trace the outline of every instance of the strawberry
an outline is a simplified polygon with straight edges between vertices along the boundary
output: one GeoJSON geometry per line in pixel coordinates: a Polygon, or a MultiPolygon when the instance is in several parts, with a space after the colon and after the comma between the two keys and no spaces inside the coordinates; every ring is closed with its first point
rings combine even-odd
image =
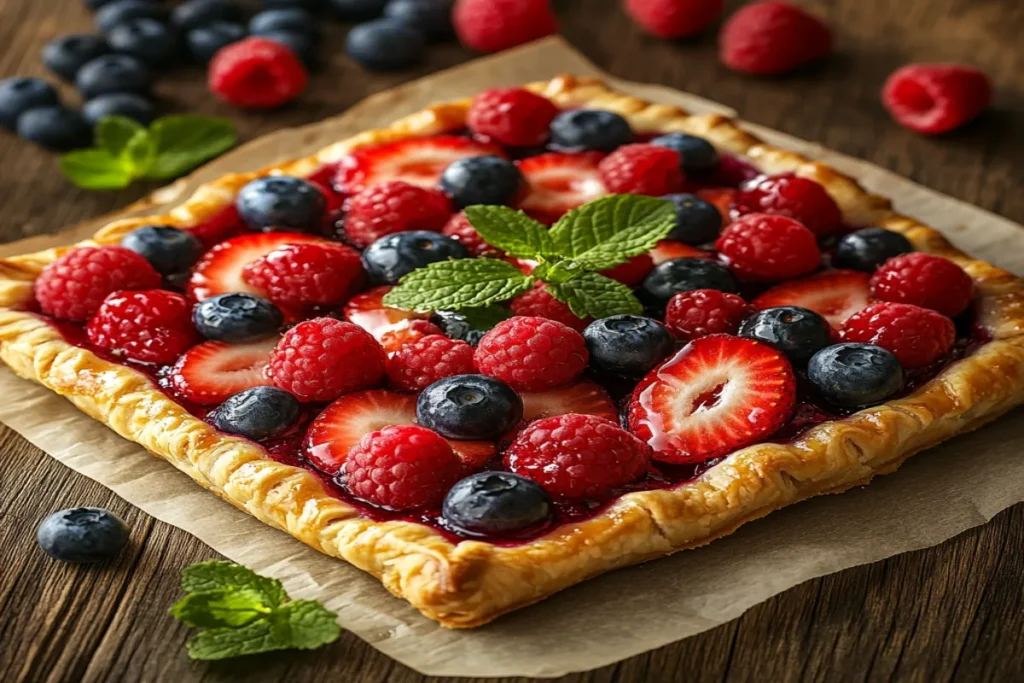
{"type": "Polygon", "coordinates": [[[752,301],[752,306],[757,309],[762,309],[783,306],[798,306],[812,310],[825,317],[835,329],[839,329],[850,316],[866,307],[870,302],[869,284],[869,274],[852,270],[830,270],[803,278],[782,283],[770,289],[752,301]]]}
{"type": "Polygon", "coordinates": [[[566,212],[608,194],[598,167],[603,155],[595,152],[578,153],[546,153],[516,162],[530,189],[518,204],[519,208],[539,221],[549,224],[553,223],[566,212]]]}
{"type": "Polygon", "coordinates": [[[594,415],[618,423],[618,413],[615,405],[605,390],[596,383],[586,380],[581,380],[569,386],[545,391],[521,392],[524,405],[523,419],[527,422],[570,413],[594,415]]]}
{"type": "Polygon", "coordinates": [[[685,244],[681,242],[670,240],[661,240],[654,249],[648,252],[654,266],[656,266],[666,261],[681,258],[711,258],[711,253],[685,244]]]}
{"type": "Polygon", "coordinates": [[[169,379],[170,385],[176,395],[195,403],[203,405],[217,405],[235,393],[258,386],[269,386],[271,382],[264,374],[264,368],[269,364],[270,354],[277,342],[276,338],[247,344],[237,344],[231,345],[220,342],[208,341],[195,346],[184,354],[173,367],[169,379]]]}
{"type": "MultiPolygon", "coordinates": [[[[429,314],[423,314],[403,309],[385,306],[382,301],[383,297],[392,287],[382,286],[368,290],[353,297],[346,303],[343,314],[345,319],[361,327],[382,343],[388,338],[401,339],[409,339],[404,333],[409,330],[411,321],[428,319],[429,314]]],[[[435,333],[431,330],[425,334],[435,333]]]]}
{"type": "Polygon", "coordinates": [[[612,268],[601,271],[601,274],[612,279],[620,282],[630,287],[636,287],[653,269],[655,265],[651,254],[641,254],[631,258],[626,262],[612,268]]]}
{"type": "Polygon", "coordinates": [[[764,440],[789,420],[795,406],[796,384],[793,370],[783,354],[774,348],[754,340],[718,334],[700,338],[690,343],[661,366],[652,371],[635,389],[629,407],[630,430],[653,447],[655,459],[672,463],[699,463],[764,440]]]}

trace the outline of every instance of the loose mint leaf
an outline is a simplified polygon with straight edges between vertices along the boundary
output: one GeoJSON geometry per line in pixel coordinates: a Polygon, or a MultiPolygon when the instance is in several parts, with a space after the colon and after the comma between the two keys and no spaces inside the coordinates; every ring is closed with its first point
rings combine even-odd
{"type": "Polygon", "coordinates": [[[271,613],[275,606],[265,604],[263,594],[256,590],[232,587],[190,593],[173,605],[170,614],[191,627],[203,628],[240,627],[271,613]]]}
{"type": "Polygon", "coordinates": [[[582,318],[591,317],[597,319],[620,314],[641,314],[644,308],[626,285],[596,273],[586,273],[578,277],[563,283],[549,286],[548,291],[557,299],[567,304],[575,315],[582,318]]]}
{"type": "Polygon", "coordinates": [[[556,256],[547,227],[523,213],[504,206],[475,205],[465,208],[466,218],[488,244],[505,252],[510,256],[521,258],[534,258],[538,256],[556,256]]]}
{"type": "Polygon", "coordinates": [[[505,261],[485,258],[476,258],[436,262],[414,271],[403,277],[399,284],[386,294],[383,301],[387,305],[422,312],[441,310],[458,310],[470,307],[480,307],[503,301],[527,290],[533,285],[534,279],[524,274],[512,264],[505,261]]]}
{"type": "Polygon", "coordinates": [[[310,600],[298,600],[287,603],[277,610],[271,618],[275,638],[289,647],[299,649],[313,649],[336,640],[340,634],[341,629],[337,622],[337,615],[324,607],[320,603],[310,600]]]}
{"type": "Polygon", "coordinates": [[[133,177],[140,177],[145,176],[153,162],[155,155],[155,150],[152,137],[143,129],[130,139],[119,156],[119,160],[129,171],[133,177]]]}
{"type": "Polygon", "coordinates": [[[97,147],[107,151],[114,157],[119,157],[131,141],[140,134],[148,137],[148,133],[142,125],[132,119],[122,116],[105,116],[97,123],[94,135],[97,147]]]}
{"type": "Polygon", "coordinates": [[[289,645],[278,640],[273,633],[273,627],[269,619],[261,618],[239,628],[217,628],[200,631],[187,645],[189,658],[197,660],[218,660],[276,650],[287,649],[289,645]]]}
{"type": "Polygon", "coordinates": [[[89,149],[70,152],[61,157],[59,164],[62,173],[76,185],[85,189],[100,190],[120,189],[128,186],[133,180],[130,170],[125,167],[120,160],[104,149],[89,149]]]}
{"type": "Polygon", "coordinates": [[[244,566],[227,561],[209,561],[191,565],[182,571],[182,589],[190,593],[232,588],[252,589],[260,593],[265,604],[275,607],[281,604],[286,598],[286,594],[280,581],[259,575],[244,566]]]}
{"type": "Polygon", "coordinates": [[[191,170],[200,164],[223,153],[235,145],[237,138],[233,125],[229,120],[193,115],[179,115],[160,118],[151,125],[150,133],[154,141],[154,160],[146,174],[149,179],[169,179],[177,177],[191,170]]]}

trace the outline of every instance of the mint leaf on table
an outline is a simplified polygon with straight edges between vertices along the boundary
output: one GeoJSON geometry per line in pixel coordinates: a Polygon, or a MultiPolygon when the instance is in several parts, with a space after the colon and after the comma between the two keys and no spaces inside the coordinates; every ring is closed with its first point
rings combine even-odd
{"type": "Polygon", "coordinates": [[[94,134],[96,146],[101,149],[108,151],[113,157],[119,157],[128,145],[131,140],[139,135],[147,135],[146,128],[134,120],[123,116],[108,116],[102,118],[96,126],[94,134]]]}
{"type": "Polygon", "coordinates": [[[301,600],[287,603],[271,617],[257,620],[238,628],[217,628],[200,631],[188,644],[189,657],[199,660],[216,660],[285,649],[314,649],[337,639],[341,631],[334,614],[314,601],[301,600]]]}
{"type": "Polygon", "coordinates": [[[104,149],[88,149],[70,152],[62,156],[59,163],[61,172],[76,185],[85,189],[100,190],[109,190],[127,187],[132,181],[132,175],[119,159],[104,149]]]}
{"type": "Polygon", "coordinates": [[[422,312],[482,307],[511,298],[531,288],[535,279],[523,273],[513,264],[501,260],[485,258],[474,258],[436,262],[411,272],[402,278],[399,285],[388,292],[382,301],[387,305],[422,312]]]}
{"type": "Polygon", "coordinates": [[[220,155],[235,145],[238,140],[233,126],[229,120],[193,115],[166,116],[151,124],[149,132],[153,140],[155,157],[144,177],[152,179],[171,179],[179,176],[208,160],[220,155]]]}
{"type": "Polygon", "coordinates": [[[266,602],[274,606],[280,605],[286,599],[286,594],[280,581],[259,575],[246,567],[229,561],[209,561],[192,565],[182,570],[182,589],[189,593],[235,588],[250,589],[260,592],[266,602]]]}
{"type": "Polygon", "coordinates": [[[556,255],[548,229],[542,224],[523,213],[504,206],[479,205],[467,207],[464,214],[485,242],[513,257],[534,258],[539,255],[548,256],[556,255]]]}
{"type": "Polygon", "coordinates": [[[596,319],[623,314],[640,315],[643,311],[643,307],[633,294],[632,290],[620,282],[596,273],[589,272],[559,284],[549,285],[548,290],[555,298],[567,304],[575,315],[581,318],[591,317],[596,319]]]}
{"type": "Polygon", "coordinates": [[[231,588],[223,588],[206,591],[190,593],[176,603],[171,609],[171,615],[191,627],[200,628],[235,627],[243,626],[272,612],[276,606],[266,603],[260,592],[251,589],[231,588]]]}

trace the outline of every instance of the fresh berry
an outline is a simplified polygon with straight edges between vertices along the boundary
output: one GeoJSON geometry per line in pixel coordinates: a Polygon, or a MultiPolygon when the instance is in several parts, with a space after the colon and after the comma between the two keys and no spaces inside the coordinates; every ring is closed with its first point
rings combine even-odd
{"type": "Polygon", "coordinates": [[[704,138],[680,133],[671,133],[651,139],[650,144],[669,148],[680,154],[683,172],[688,176],[700,177],[705,176],[713,172],[719,167],[720,157],[716,148],[704,138]]]}
{"type": "Polygon", "coordinates": [[[162,365],[172,363],[183,353],[198,342],[199,338],[191,324],[191,303],[180,294],[159,290],[119,291],[108,296],[86,326],[87,337],[91,343],[118,356],[135,361],[162,365]]]}
{"type": "Polygon", "coordinates": [[[425,49],[425,39],[422,33],[405,24],[386,19],[379,19],[355,26],[347,35],[345,43],[345,51],[354,60],[367,69],[385,71],[405,69],[418,63],[423,57],[425,49]]]}
{"type": "Polygon", "coordinates": [[[749,214],[730,224],[716,242],[715,247],[734,273],[742,279],[759,282],[770,282],[791,279],[807,274],[819,267],[821,256],[814,234],[799,222],[785,216],[762,214],[749,214]]]}
{"type": "Polygon", "coordinates": [[[543,144],[549,138],[549,126],[559,111],[555,104],[546,98],[522,88],[504,88],[484,91],[475,97],[467,115],[467,125],[473,133],[504,145],[515,147],[529,147],[543,144]]]}
{"type": "Polygon", "coordinates": [[[188,31],[185,40],[189,54],[197,63],[208,64],[221,49],[243,40],[246,36],[246,29],[242,24],[228,21],[215,21],[188,31]]]}
{"type": "Polygon", "coordinates": [[[385,375],[386,355],[380,344],[366,331],[354,324],[329,318],[316,318],[299,324],[287,331],[272,353],[267,375],[275,385],[290,392],[303,402],[329,401],[345,393],[373,387],[381,382],[385,375]]]}
{"type": "Polygon", "coordinates": [[[657,266],[668,261],[681,258],[697,258],[708,259],[711,255],[707,252],[693,247],[678,241],[672,240],[662,240],[647,254],[650,256],[653,266],[657,266]]]}
{"type": "Polygon", "coordinates": [[[481,339],[475,354],[475,361],[479,372],[499,378],[518,390],[534,391],[567,385],[577,378],[587,365],[588,355],[583,337],[580,333],[560,323],[542,318],[517,316],[499,323],[481,339]]]}
{"type": "Polygon", "coordinates": [[[603,110],[587,109],[578,109],[562,112],[551,122],[551,142],[558,149],[569,152],[592,151],[610,152],[633,142],[633,133],[627,120],[619,114],[603,110]]]}
{"type": "Polygon", "coordinates": [[[245,293],[230,293],[213,296],[205,299],[195,306],[192,315],[193,324],[198,332],[207,339],[235,344],[251,342],[276,336],[283,322],[282,312],[270,302],[260,297],[245,293]]]}
{"type": "Polygon", "coordinates": [[[264,374],[277,339],[270,339],[246,344],[227,344],[216,341],[208,341],[193,347],[178,359],[170,374],[170,386],[177,396],[201,405],[219,405],[231,396],[247,389],[272,384],[264,374]]]}
{"type": "MultiPolygon", "coordinates": [[[[735,205],[735,200],[739,190],[729,187],[715,187],[711,188],[704,188],[697,190],[696,195],[714,205],[718,210],[723,220],[723,224],[727,224],[726,217],[730,216],[735,205]]],[[[745,184],[748,180],[740,180],[739,184],[745,184]]],[[[723,167],[726,161],[722,161],[723,167]]]]}
{"type": "Polygon", "coordinates": [[[603,159],[599,164],[599,169],[604,186],[612,193],[658,196],[678,191],[685,180],[681,170],[681,156],[676,152],[666,147],[636,143],[622,146],[603,159]]]}
{"type": "Polygon", "coordinates": [[[407,346],[415,343],[428,336],[434,335],[443,336],[442,330],[428,320],[409,320],[405,324],[394,329],[383,332],[378,339],[389,358],[400,352],[407,346]]]}
{"type": "Polygon", "coordinates": [[[511,48],[557,32],[558,28],[557,18],[549,5],[549,0],[456,0],[452,16],[455,30],[461,43],[471,49],[483,52],[495,52],[511,48]]]}
{"type": "Polygon", "coordinates": [[[552,507],[551,498],[543,488],[528,478],[508,472],[481,472],[470,476],[456,483],[447,494],[443,503],[442,512],[446,524],[465,535],[498,536],[513,534],[538,527],[550,518],[552,507]]]}
{"type": "Polygon", "coordinates": [[[209,65],[208,86],[215,95],[230,105],[243,108],[264,109],[280,107],[296,98],[305,88],[308,78],[305,68],[292,50],[276,41],[260,37],[250,37],[225,46],[217,52],[209,65]]]}
{"type": "Polygon", "coordinates": [[[932,309],[952,318],[964,312],[971,303],[973,284],[970,276],[954,263],[945,258],[919,252],[894,257],[885,262],[870,279],[870,289],[872,297],[885,301],[910,304],[932,309]]]}
{"type": "Polygon", "coordinates": [[[471,256],[480,256],[498,251],[487,243],[483,239],[469,221],[464,212],[459,212],[451,217],[441,232],[445,235],[459,241],[471,256]]]}
{"type": "Polygon", "coordinates": [[[59,319],[77,322],[84,322],[94,315],[108,295],[121,290],[159,289],[161,277],[144,258],[133,251],[116,246],[75,248],[46,267],[35,281],[34,290],[42,312],[59,319]]]}
{"type": "Polygon", "coordinates": [[[385,335],[403,330],[409,326],[410,322],[426,318],[426,314],[419,314],[409,310],[386,306],[383,303],[383,296],[392,288],[384,286],[374,288],[356,295],[347,302],[344,308],[344,319],[366,330],[377,340],[381,341],[385,335]]]}
{"type": "Polygon", "coordinates": [[[803,367],[812,355],[833,342],[833,330],[825,318],[811,310],[794,306],[782,306],[760,310],[741,322],[738,332],[739,336],[767,343],[784,353],[795,367],[803,367]]]}
{"type": "Polygon", "coordinates": [[[307,68],[315,68],[318,64],[318,40],[316,34],[281,31],[269,31],[259,34],[263,37],[275,41],[291,50],[307,68]]]}
{"type": "Polygon", "coordinates": [[[366,248],[362,255],[363,266],[372,285],[394,285],[407,274],[431,263],[453,259],[467,258],[469,254],[459,241],[435,232],[417,230],[386,235],[376,240],[366,248]]]}
{"type": "Polygon", "coordinates": [[[883,104],[895,120],[904,126],[920,133],[933,135],[947,132],[960,127],[974,119],[988,107],[992,98],[992,85],[988,77],[981,71],[972,67],[950,64],[912,64],[900,68],[888,77],[882,91],[883,104]]]}
{"type": "Polygon", "coordinates": [[[262,36],[278,31],[309,34],[314,35],[318,33],[316,21],[311,13],[300,7],[266,9],[252,16],[248,24],[248,31],[251,35],[262,36]]]}
{"type": "Polygon", "coordinates": [[[869,227],[852,232],[841,237],[837,242],[832,255],[832,264],[834,268],[859,270],[871,274],[889,258],[913,251],[911,243],[901,234],[880,227],[869,227]]]}
{"type": "Polygon", "coordinates": [[[848,318],[868,305],[870,298],[867,273],[849,270],[828,270],[803,278],[782,283],[773,287],[753,300],[751,305],[758,310],[782,306],[795,306],[811,310],[822,316],[836,329],[840,329],[848,318]]]}
{"type": "Polygon", "coordinates": [[[325,240],[301,233],[271,232],[265,233],[247,234],[225,240],[216,245],[202,256],[193,269],[188,285],[189,296],[198,302],[215,295],[242,292],[261,295],[265,294],[247,283],[244,276],[246,266],[252,262],[281,247],[291,244],[328,244],[325,240]]]}
{"type": "Polygon", "coordinates": [[[157,113],[154,104],[149,100],[141,95],[130,93],[113,93],[96,97],[83,104],[82,115],[89,126],[95,127],[102,118],[110,116],[120,116],[132,119],[145,126],[149,125],[156,117],[157,113]]]}
{"type": "Polygon", "coordinates": [[[517,166],[505,159],[495,156],[482,156],[461,159],[454,162],[445,169],[441,176],[439,184],[441,189],[452,198],[455,205],[459,208],[475,205],[504,205],[510,203],[520,190],[525,180],[517,166]]]}
{"type": "Polygon", "coordinates": [[[171,22],[175,28],[182,32],[187,32],[217,22],[237,22],[241,21],[243,14],[240,6],[232,0],[188,0],[172,10],[171,17],[171,22]]]}
{"type": "Polygon", "coordinates": [[[165,23],[147,18],[137,18],[120,23],[107,34],[107,42],[115,52],[126,54],[136,58],[152,68],[159,68],[171,65],[178,58],[180,45],[177,33],[165,23]]]}
{"type": "Polygon", "coordinates": [[[843,341],[867,343],[879,346],[893,353],[904,368],[915,368],[928,366],[946,355],[952,347],[955,340],[956,331],[952,320],[935,311],[908,304],[880,302],[868,306],[848,319],[841,335],[843,341]]]}
{"type": "Polygon", "coordinates": [[[830,234],[840,227],[842,214],[838,206],[821,185],[811,180],[790,174],[766,177],[752,186],[740,190],[735,197],[734,214],[744,215],[752,213],[760,213],[787,216],[796,220],[819,236],[830,234]]]}
{"type": "Polygon", "coordinates": [[[495,440],[518,424],[523,417],[523,402],[519,395],[506,383],[496,378],[477,374],[461,374],[441,379],[429,385],[417,398],[417,422],[449,438],[461,440],[495,440]]]}
{"type": "Polygon", "coordinates": [[[381,16],[389,0],[327,0],[327,5],[332,14],[344,21],[363,21],[381,16]]]}
{"type": "Polygon", "coordinates": [[[676,294],[671,298],[666,308],[665,325],[676,339],[686,342],[713,334],[736,334],[742,320],[751,313],[751,307],[738,295],[711,289],[699,289],[676,294]]]}
{"type": "Polygon", "coordinates": [[[824,400],[836,406],[844,408],[856,408],[878,404],[888,399],[901,390],[903,382],[903,370],[895,354],[879,346],[859,343],[843,343],[827,347],[813,356],[808,365],[808,379],[824,400]]]}
{"type": "Polygon", "coordinates": [[[103,37],[89,34],[70,34],[53,39],[44,46],[41,56],[43,64],[52,72],[61,78],[69,82],[73,82],[80,68],[89,61],[111,52],[111,48],[103,37]]]}
{"type": "Polygon", "coordinates": [[[326,209],[326,197],[318,187],[303,179],[289,176],[268,176],[253,180],[240,189],[236,199],[236,205],[242,218],[251,229],[261,231],[312,231],[320,226],[326,209]]]}
{"type": "Polygon", "coordinates": [[[606,195],[608,191],[603,182],[598,166],[602,156],[597,153],[547,153],[520,160],[517,164],[527,184],[527,193],[518,203],[518,207],[538,220],[552,224],[568,211],[606,195]]]}
{"type": "Polygon", "coordinates": [[[756,75],[770,75],[783,73],[817,60],[829,54],[832,49],[832,31],[820,20],[793,3],[767,0],[746,5],[733,14],[723,26],[719,39],[719,53],[721,61],[733,70],[756,75]]]}
{"type": "Polygon", "coordinates": [[[641,301],[651,309],[663,310],[673,295],[683,292],[704,289],[711,289],[734,294],[738,288],[738,284],[729,269],[719,263],[703,258],[684,258],[671,259],[657,265],[651,273],[646,277],[637,293],[641,301]]]}
{"type": "MultiPolygon", "coordinates": [[[[464,375],[474,372],[473,357],[473,347],[461,340],[454,340],[439,334],[425,336],[404,346],[388,359],[387,371],[390,387],[403,391],[420,392],[439,380],[456,375],[464,375]]],[[[429,326],[427,321],[418,321],[429,326]]]]}
{"type": "Polygon", "coordinates": [[[60,103],[57,91],[48,83],[40,79],[23,77],[14,77],[0,81],[0,125],[12,130],[16,129],[19,116],[32,109],[58,107],[60,103]]]}
{"type": "Polygon", "coordinates": [[[635,287],[640,284],[656,266],[650,254],[640,254],[630,258],[626,262],[600,272],[600,274],[624,284],[631,288],[635,287]]]}
{"type": "Polygon", "coordinates": [[[590,366],[599,373],[639,379],[671,354],[674,349],[673,337],[666,328],[653,319],[635,315],[615,315],[592,322],[583,332],[590,358],[590,366]]]}
{"type": "Polygon", "coordinates": [[[46,517],[37,529],[37,542],[46,553],[57,560],[74,563],[86,563],[97,562],[113,558],[128,544],[129,532],[124,522],[110,511],[102,508],[79,507],[55,512],[46,517]]]}
{"type": "Polygon", "coordinates": [[[673,203],[676,214],[676,225],[668,235],[668,239],[678,241],[691,246],[696,246],[713,242],[719,235],[722,229],[722,215],[714,204],[696,195],[688,194],[670,194],[661,198],[669,200],[673,203]]]}
{"type": "Polygon", "coordinates": [[[222,432],[239,435],[255,441],[259,441],[281,435],[290,430],[300,416],[301,406],[297,399],[289,393],[276,387],[262,386],[242,391],[229,397],[213,413],[210,418],[214,426],[222,432]]]}
{"type": "Polygon", "coordinates": [[[535,421],[525,428],[516,438],[505,454],[505,462],[512,472],[528,477],[539,484],[553,497],[564,499],[579,499],[600,497],[643,476],[647,469],[650,457],[650,448],[638,438],[608,420],[590,415],[569,414],[535,421]]]}
{"type": "Polygon", "coordinates": [[[203,244],[188,231],[165,225],[146,225],[132,231],[122,238],[120,245],[143,256],[157,272],[163,275],[169,275],[186,271],[193,266],[203,253],[203,244]]]}
{"type": "Polygon", "coordinates": [[[606,390],[596,383],[586,380],[581,380],[568,386],[540,391],[524,392],[520,394],[524,404],[523,419],[527,422],[571,413],[593,415],[615,422],[618,420],[618,410],[606,390]]]}
{"type": "Polygon", "coordinates": [[[393,22],[401,24],[425,34],[429,40],[442,40],[451,36],[453,31],[451,20],[451,8],[448,0],[390,0],[385,7],[384,12],[385,18],[393,22]]]}
{"type": "Polygon", "coordinates": [[[500,322],[510,317],[509,310],[499,306],[490,306],[485,308],[469,309],[463,309],[459,311],[435,311],[430,317],[430,321],[439,327],[445,335],[451,338],[463,340],[473,346],[477,346],[484,335],[500,322]]]}
{"type": "Polygon", "coordinates": [[[513,298],[508,304],[514,316],[526,316],[542,318],[559,322],[579,332],[583,331],[590,322],[590,318],[582,319],[576,316],[571,310],[568,305],[554,298],[545,287],[535,287],[513,298]]]}
{"type": "Polygon", "coordinates": [[[324,306],[329,307],[340,305],[363,280],[364,275],[359,253],[347,246],[334,243],[318,243],[296,244],[283,245],[246,265],[243,271],[243,279],[258,290],[265,292],[270,301],[282,307],[324,306]]]}
{"type": "Polygon", "coordinates": [[[663,365],[651,372],[635,389],[629,410],[629,429],[653,446],[655,459],[673,463],[699,463],[764,440],[790,419],[795,403],[796,381],[790,364],[780,351],[758,341],[725,335],[712,335],[694,340],[663,365]]]}
{"type": "Polygon", "coordinates": [[[722,14],[725,0],[626,0],[626,10],[633,19],[649,33],[657,37],[668,39],[682,38],[702,31],[716,21],[722,14]]]}
{"type": "Polygon", "coordinates": [[[94,18],[95,27],[102,33],[108,33],[117,26],[130,20],[143,18],[166,22],[169,17],[169,10],[161,3],[150,0],[114,0],[103,5],[97,12],[94,18]]]}
{"type": "Polygon", "coordinates": [[[342,469],[345,485],[353,495],[376,505],[395,510],[427,509],[440,505],[449,489],[462,475],[462,464],[449,445],[442,437],[426,428],[413,425],[390,426],[364,436],[348,455],[342,469]]]}
{"type": "Polygon", "coordinates": [[[345,235],[348,242],[364,249],[380,238],[397,233],[430,231],[437,232],[443,228],[451,216],[451,209],[448,199],[438,191],[421,188],[401,181],[389,181],[366,189],[353,196],[350,201],[345,223],[345,235]]]}
{"type": "Polygon", "coordinates": [[[126,54],[109,54],[97,57],[81,67],[76,75],[75,85],[85,99],[91,99],[102,95],[116,93],[131,93],[143,95],[148,93],[153,82],[153,74],[143,61],[126,54]]]}
{"type": "Polygon", "coordinates": [[[93,131],[80,113],[60,106],[54,106],[30,109],[19,116],[17,123],[17,132],[19,136],[48,150],[62,152],[89,147],[93,139],[93,131]]]}

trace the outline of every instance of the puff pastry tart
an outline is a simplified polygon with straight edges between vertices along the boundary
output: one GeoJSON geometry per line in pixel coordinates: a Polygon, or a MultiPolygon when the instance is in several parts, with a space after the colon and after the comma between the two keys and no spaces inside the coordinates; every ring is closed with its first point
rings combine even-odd
{"type": "Polygon", "coordinates": [[[817,494],[840,492],[895,469],[913,454],[992,420],[1024,399],[1024,285],[1019,278],[955,250],[939,233],[906,217],[826,165],[763,143],[722,115],[696,115],[613,92],[598,81],[567,77],[438,105],[281,166],[222,177],[167,214],[112,221],[86,242],[0,260],[0,357],[20,376],[39,382],[232,504],[317,549],[366,570],[428,617],[452,628],[474,627],[600,573],[708,543],[769,512],[817,494]],[[405,274],[433,262],[487,256],[529,271],[538,265],[492,249],[458,208],[478,204],[506,204],[549,226],[568,211],[606,194],[669,195],[675,207],[673,230],[653,248],[601,273],[635,290],[645,313],[584,320],[547,288],[522,287],[485,311],[409,310],[383,304],[381,296],[405,274]]]}

